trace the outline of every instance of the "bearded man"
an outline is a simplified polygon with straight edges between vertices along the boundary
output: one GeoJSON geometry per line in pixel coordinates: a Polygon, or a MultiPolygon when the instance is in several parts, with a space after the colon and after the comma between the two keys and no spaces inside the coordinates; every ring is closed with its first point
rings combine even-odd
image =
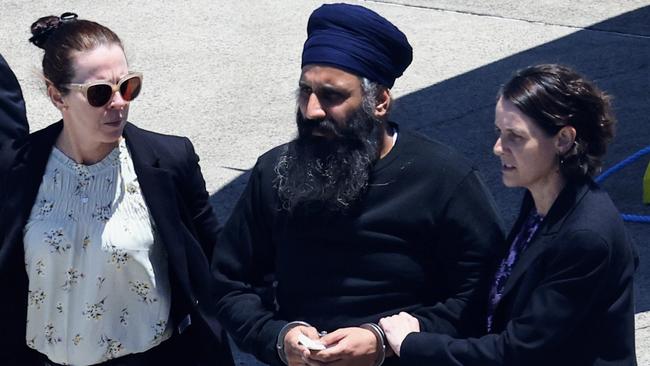
{"type": "Polygon", "coordinates": [[[381,317],[406,311],[419,318],[421,329],[455,335],[477,334],[487,295],[487,279],[504,240],[494,204],[477,173],[460,155],[444,145],[400,128],[388,119],[392,102],[390,89],[412,60],[412,50],[404,34],[383,17],[364,7],[344,4],[323,5],[312,13],[302,57],[302,70],[298,85],[297,138],[260,156],[246,188],[224,228],[214,252],[213,269],[218,284],[216,292],[219,318],[241,348],[265,362],[276,365],[359,365],[398,364],[398,359],[387,354],[382,331],[376,324],[381,317]],[[269,279],[275,280],[272,300],[261,294],[269,279]]]}

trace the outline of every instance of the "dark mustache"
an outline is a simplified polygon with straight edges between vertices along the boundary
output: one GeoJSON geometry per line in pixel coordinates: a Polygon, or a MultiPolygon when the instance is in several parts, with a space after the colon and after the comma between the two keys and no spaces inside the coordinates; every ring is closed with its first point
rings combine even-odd
{"type": "Polygon", "coordinates": [[[308,119],[301,116],[298,120],[298,126],[301,136],[307,137],[308,136],[313,136],[313,132],[316,130],[323,132],[337,138],[355,138],[356,136],[355,131],[349,128],[341,127],[335,122],[328,118],[322,119],[308,119]]]}

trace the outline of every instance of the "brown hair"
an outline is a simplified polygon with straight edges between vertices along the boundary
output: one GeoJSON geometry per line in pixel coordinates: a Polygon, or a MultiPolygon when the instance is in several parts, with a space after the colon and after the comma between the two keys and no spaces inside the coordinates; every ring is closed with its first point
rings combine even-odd
{"type": "Polygon", "coordinates": [[[607,145],[613,139],[616,120],[613,114],[609,96],[603,92],[592,82],[568,67],[556,64],[541,64],[517,71],[512,78],[500,90],[498,96],[511,102],[550,136],[554,136],[565,126],[572,126],[576,131],[575,145],[560,157],[560,170],[567,180],[575,180],[598,174],[602,165],[602,157],[606,154],[607,145]]]}
{"type": "Polygon", "coordinates": [[[123,48],[122,42],[116,34],[106,27],[95,22],[77,19],[77,14],[66,12],[59,17],[55,16],[41,17],[30,26],[32,37],[28,40],[38,47],[45,50],[42,63],[43,73],[46,79],[46,83],[50,83],[65,95],[70,90],[65,86],[74,78],[74,73],[72,53],[92,50],[102,45],[110,45],[115,44],[123,48]]]}

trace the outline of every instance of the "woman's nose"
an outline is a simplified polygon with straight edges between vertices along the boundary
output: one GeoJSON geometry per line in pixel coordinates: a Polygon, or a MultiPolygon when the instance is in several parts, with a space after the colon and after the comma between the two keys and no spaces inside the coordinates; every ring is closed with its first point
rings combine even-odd
{"type": "Polygon", "coordinates": [[[501,142],[501,138],[499,137],[498,137],[493,147],[493,153],[498,156],[501,156],[503,153],[501,142]]]}

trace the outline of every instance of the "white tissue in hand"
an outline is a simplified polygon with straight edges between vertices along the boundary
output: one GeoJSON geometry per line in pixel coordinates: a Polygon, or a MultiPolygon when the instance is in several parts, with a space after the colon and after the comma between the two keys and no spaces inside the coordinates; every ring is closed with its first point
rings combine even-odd
{"type": "Polygon", "coordinates": [[[298,339],[299,343],[311,350],[324,350],[326,349],[325,345],[318,341],[313,340],[301,333],[298,337],[298,339]]]}

